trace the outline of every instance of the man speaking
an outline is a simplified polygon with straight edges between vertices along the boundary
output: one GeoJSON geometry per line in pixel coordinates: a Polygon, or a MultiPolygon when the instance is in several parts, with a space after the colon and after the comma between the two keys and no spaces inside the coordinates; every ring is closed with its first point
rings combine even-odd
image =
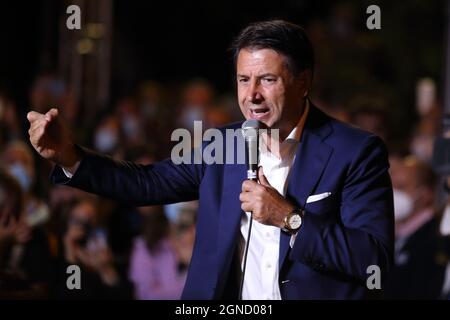
{"type": "MultiPolygon", "coordinates": [[[[317,109],[308,98],[312,80],[314,59],[312,46],[304,30],[298,26],[284,21],[276,20],[251,24],[240,33],[233,44],[239,105],[245,119],[259,121],[269,128],[279,130],[278,148],[271,148],[271,137],[261,139],[266,148],[261,148],[257,181],[247,180],[247,167],[241,164],[175,164],[169,159],[155,164],[144,166],[128,162],[119,162],[76,145],[58,117],[58,112],[55,108],[44,114],[28,113],[30,142],[41,156],[56,163],[51,180],[138,206],[170,203],[199,199],[199,207],[195,245],[183,294],[184,299],[337,299],[362,299],[369,293],[366,282],[373,267],[380,270],[382,279],[392,263],[393,247],[393,204],[386,149],[380,138],[337,121],[317,109]]],[[[240,128],[241,124],[234,124],[220,130],[240,128]]]]}

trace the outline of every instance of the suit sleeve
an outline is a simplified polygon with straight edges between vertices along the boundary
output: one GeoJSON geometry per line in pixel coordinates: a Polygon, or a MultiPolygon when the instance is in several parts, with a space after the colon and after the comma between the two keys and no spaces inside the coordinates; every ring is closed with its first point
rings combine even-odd
{"type": "Polygon", "coordinates": [[[340,206],[333,214],[327,215],[305,214],[302,225],[290,255],[291,260],[302,262],[320,271],[335,273],[357,279],[365,282],[369,275],[367,269],[371,265],[379,266],[383,280],[393,261],[394,225],[392,186],[388,171],[389,167],[387,152],[383,142],[378,137],[370,136],[366,140],[353,159],[348,169],[342,192],[340,206]]]}
{"type": "Polygon", "coordinates": [[[169,159],[150,165],[139,165],[131,162],[114,160],[107,156],[99,154],[85,148],[78,147],[82,157],[80,164],[73,177],[69,179],[64,173],[61,167],[55,166],[50,176],[51,181],[57,184],[63,184],[105,197],[114,199],[135,206],[155,205],[194,200],[198,198],[198,189],[202,179],[204,170],[203,164],[175,164],[169,159]]]}

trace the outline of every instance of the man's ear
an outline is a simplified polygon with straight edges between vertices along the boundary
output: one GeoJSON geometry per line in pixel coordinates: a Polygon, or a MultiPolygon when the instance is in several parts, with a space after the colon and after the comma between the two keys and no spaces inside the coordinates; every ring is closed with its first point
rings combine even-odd
{"type": "Polygon", "coordinates": [[[303,95],[305,98],[308,95],[312,85],[312,74],[311,70],[307,69],[307,70],[302,71],[299,76],[299,82],[300,90],[305,93],[303,95]]]}

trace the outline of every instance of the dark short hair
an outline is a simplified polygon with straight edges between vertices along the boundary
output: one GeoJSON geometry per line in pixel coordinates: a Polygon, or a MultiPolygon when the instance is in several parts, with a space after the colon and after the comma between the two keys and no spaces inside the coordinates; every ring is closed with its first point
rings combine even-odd
{"type": "Polygon", "coordinates": [[[305,70],[310,70],[313,74],[314,64],[314,52],[310,41],[305,30],[301,27],[295,24],[281,20],[272,20],[253,23],[242,30],[232,43],[231,48],[235,64],[240,50],[245,49],[272,49],[279,53],[283,54],[287,59],[288,67],[294,75],[298,75],[305,70]]]}

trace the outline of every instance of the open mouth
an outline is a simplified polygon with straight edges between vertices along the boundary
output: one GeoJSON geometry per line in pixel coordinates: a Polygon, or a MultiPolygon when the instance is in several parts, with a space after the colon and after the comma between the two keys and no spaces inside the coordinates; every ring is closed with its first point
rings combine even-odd
{"type": "Polygon", "coordinates": [[[252,118],[257,119],[263,118],[265,116],[270,112],[270,109],[268,108],[255,108],[250,110],[252,118]]]}

